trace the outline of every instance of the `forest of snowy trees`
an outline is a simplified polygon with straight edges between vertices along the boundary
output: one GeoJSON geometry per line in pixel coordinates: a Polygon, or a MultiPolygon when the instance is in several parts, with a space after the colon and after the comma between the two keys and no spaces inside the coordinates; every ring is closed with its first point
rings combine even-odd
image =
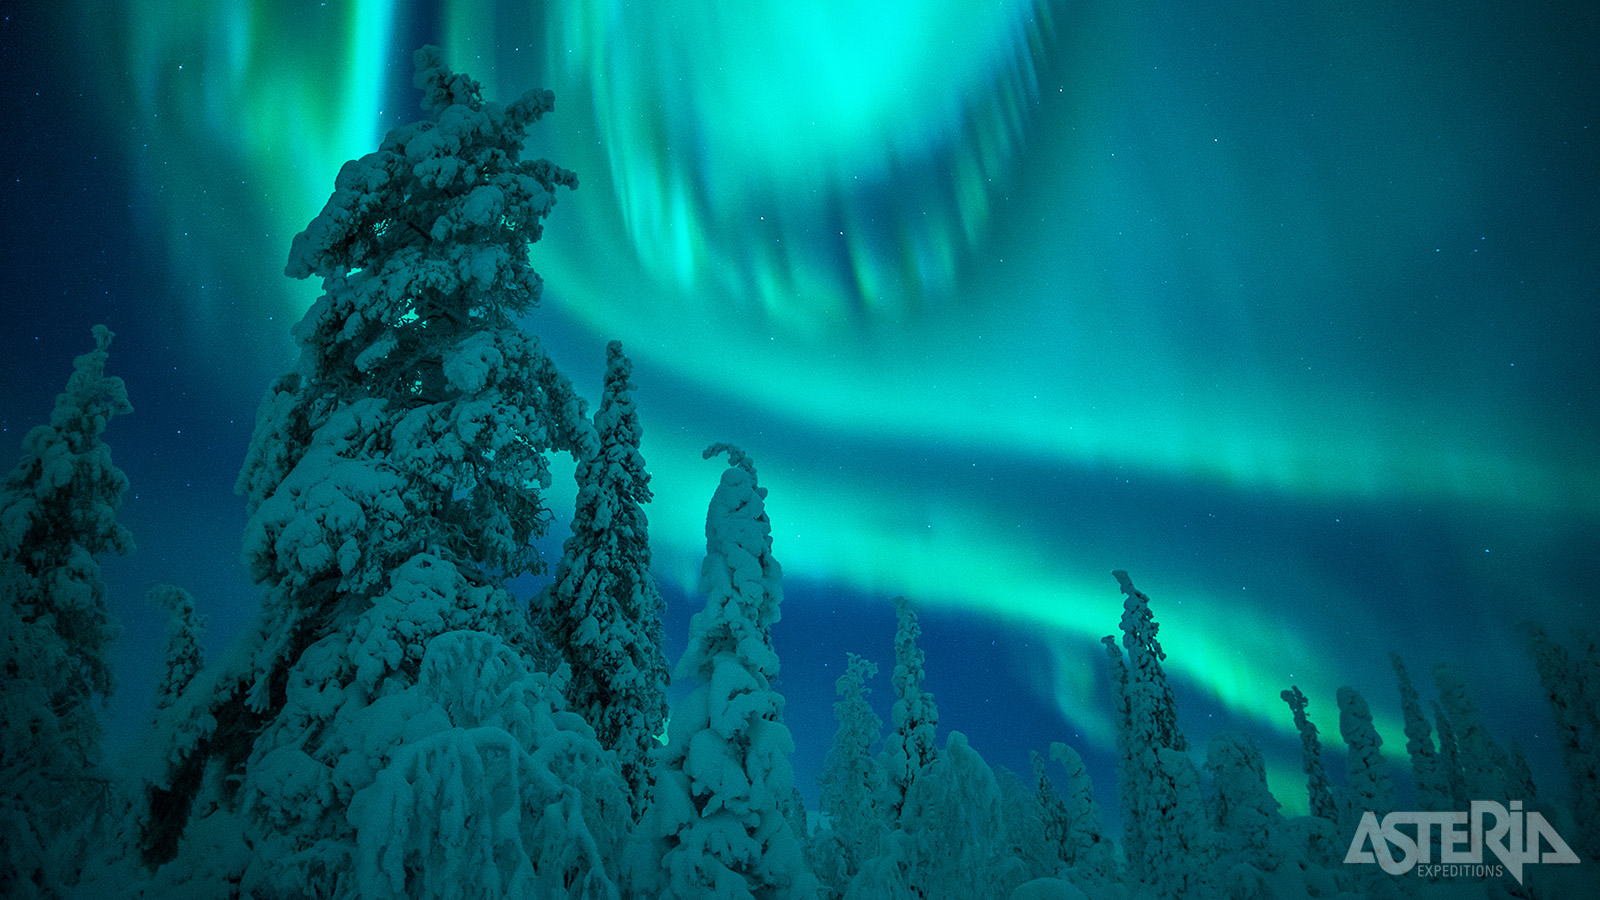
{"type": "Polygon", "coordinates": [[[593,413],[520,321],[541,295],[527,252],[573,172],[521,155],[526,129],[553,107],[546,91],[499,105],[427,47],[415,56],[426,119],[391,130],[377,150],[344,166],[325,208],[291,244],[287,274],[322,279],[323,293],[294,330],[301,358],[266,391],[237,484],[249,514],[242,554],[262,596],[257,621],[223,659],[204,660],[196,602],[180,585],[152,586],[149,603],[168,617],[165,666],[136,755],[106,760],[98,715],[116,685],[107,652],[116,637],[96,559],[133,548],[116,510],[128,485],[102,435],[131,406],[122,380],[107,373],[113,334],[97,327],[47,422],[29,432],[0,500],[0,897],[672,898],[676,900],[1048,900],[1142,898],[1579,897],[1600,850],[1600,646],[1591,635],[1559,641],[1530,624],[1525,641],[1553,710],[1568,781],[1536,785],[1520,750],[1489,733],[1459,672],[1435,667],[1431,704],[1399,656],[1392,657],[1407,743],[1385,749],[1365,698],[1348,686],[1329,698],[1285,690],[1284,720],[1302,736],[1308,815],[1283,814],[1251,735],[1225,732],[1196,748],[1182,732],[1151,600],[1118,570],[1124,614],[1104,643],[1116,733],[1117,797],[1096,797],[1080,752],[1061,742],[1037,749],[1030,772],[995,771],[957,730],[941,732],[913,603],[897,599],[893,661],[849,656],[837,682],[836,727],[813,810],[796,787],[772,630],[780,621],[784,586],[755,459],[731,443],[705,450],[726,463],[706,513],[706,552],[686,650],[669,671],[644,509],[651,498],[629,360],[617,342],[608,346],[601,400],[593,413]],[[570,536],[536,597],[513,597],[508,581],[546,570],[532,544],[556,517],[545,503],[552,453],[571,456],[578,484],[570,536]],[[1465,862],[1469,810],[1498,803],[1470,876],[1405,864],[1465,862]],[[1388,813],[1439,813],[1422,836],[1378,830],[1388,813]],[[893,693],[888,728],[868,700],[882,663],[893,693]],[[1318,723],[1338,730],[1344,752],[1324,748],[1318,723]],[[688,690],[668,709],[668,677],[688,690]]]}

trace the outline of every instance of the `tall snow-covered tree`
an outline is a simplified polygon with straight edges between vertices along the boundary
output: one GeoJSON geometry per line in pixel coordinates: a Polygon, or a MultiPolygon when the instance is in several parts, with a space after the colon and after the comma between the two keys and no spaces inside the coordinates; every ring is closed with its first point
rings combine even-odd
{"type": "Polygon", "coordinates": [[[1570,843],[1580,855],[1591,861],[1600,861],[1600,645],[1590,636],[1581,636],[1572,650],[1552,640],[1542,627],[1530,624],[1524,627],[1529,649],[1554,716],[1557,739],[1568,775],[1568,791],[1573,818],[1578,832],[1570,843]]]}
{"type": "Polygon", "coordinates": [[[816,897],[820,885],[805,863],[803,845],[786,812],[795,792],[790,757],[795,745],[783,718],[783,697],[772,687],[780,669],[770,630],[779,619],[782,595],[781,568],[772,553],[771,528],[753,460],[737,447],[719,443],[705,450],[706,459],[726,452],[730,461],[710,502],[706,522],[706,551],[700,583],[706,606],[691,618],[688,643],[674,676],[696,685],[672,710],[667,746],[661,755],[653,795],[635,834],[630,867],[635,895],[678,900],[784,900],[816,897]]]}
{"type": "Polygon", "coordinates": [[[897,622],[895,638],[895,664],[892,681],[896,698],[891,709],[891,729],[885,740],[881,756],[886,776],[887,801],[885,807],[892,825],[904,802],[905,795],[923,768],[934,760],[938,751],[936,735],[938,712],[933,695],[923,687],[925,654],[916,643],[922,632],[915,611],[904,596],[894,599],[897,622]]]}
{"type": "Polygon", "coordinates": [[[158,713],[170,707],[204,666],[203,633],[205,617],[199,614],[193,597],[181,587],[167,584],[153,586],[147,593],[148,601],[168,614],[164,646],[164,664],[162,677],[157,686],[156,709],[158,713]]]}
{"type": "Polygon", "coordinates": [[[1116,693],[1115,722],[1118,731],[1119,771],[1128,870],[1159,891],[1174,897],[1198,896],[1208,890],[1210,843],[1196,769],[1187,755],[1187,742],[1178,725],[1174,695],[1161,663],[1166,657],[1157,636],[1159,627],[1150,609],[1150,598],[1136,588],[1125,571],[1113,572],[1124,594],[1121,652],[1110,635],[1103,639],[1111,666],[1112,686],[1116,693]]]}
{"type": "Polygon", "coordinates": [[[1310,813],[1314,816],[1336,823],[1339,819],[1338,806],[1324,765],[1318,729],[1310,719],[1306,711],[1308,703],[1306,696],[1296,686],[1280,693],[1281,697],[1291,709],[1295,725],[1302,742],[1302,767],[1307,777],[1310,813]]]}
{"type": "Polygon", "coordinates": [[[640,451],[641,429],[632,397],[631,363],[616,340],[608,345],[604,385],[592,436],[586,431],[576,469],[578,493],[571,531],[550,587],[533,606],[537,625],[545,629],[569,666],[568,704],[593,725],[603,745],[615,750],[635,801],[642,800],[648,789],[648,759],[666,720],[665,686],[669,677],[664,656],[661,615],[664,604],[650,570],[650,552],[643,504],[651,499],[649,480],[640,451]]]}
{"type": "Polygon", "coordinates": [[[541,568],[532,540],[546,528],[547,451],[576,451],[584,419],[581,401],[518,320],[538,300],[541,284],[526,255],[560,188],[576,185],[571,172],[521,155],[526,130],[553,106],[549,92],[533,91],[507,105],[484,100],[479,84],[446,68],[436,47],[414,56],[426,119],[391,130],[377,150],[342,167],[327,205],[292,242],[286,274],[322,278],[323,292],[294,331],[301,359],[264,398],[238,486],[249,511],[243,558],[264,593],[261,619],[203,697],[169,709],[163,758],[148,778],[141,854],[162,882],[213,866],[216,846],[249,847],[243,869],[216,875],[260,896],[500,896],[540,885],[569,885],[586,897],[616,896],[614,863],[627,816],[623,781],[587,723],[564,710],[557,686],[527,670],[527,617],[502,586],[507,578],[541,568]]]}
{"type": "Polygon", "coordinates": [[[888,824],[878,807],[886,781],[882,765],[872,754],[881,737],[882,721],[869,704],[867,681],[877,674],[877,665],[853,653],[848,654],[845,672],[835,681],[837,700],[833,707],[837,728],[825,759],[820,792],[820,808],[828,818],[829,828],[823,835],[822,855],[838,861],[827,871],[817,871],[831,895],[839,896],[865,860],[877,854],[888,824]]]}
{"type": "Polygon", "coordinates": [[[1423,711],[1419,695],[1412,683],[1402,658],[1396,653],[1391,653],[1390,658],[1396,675],[1407,742],[1407,751],[1410,759],[1417,805],[1421,809],[1431,811],[1446,811],[1452,808],[1452,800],[1443,762],[1435,747],[1431,727],[1423,711]]]}
{"type": "Polygon", "coordinates": [[[1375,812],[1380,819],[1394,808],[1394,791],[1386,762],[1381,751],[1382,740],[1373,723],[1370,709],[1364,698],[1353,687],[1343,686],[1338,689],[1336,697],[1340,713],[1340,732],[1347,749],[1346,783],[1342,800],[1341,834],[1354,834],[1357,823],[1365,812],[1375,812]]]}
{"type": "Polygon", "coordinates": [[[115,689],[109,651],[118,629],[108,611],[97,556],[131,551],[133,539],[115,515],[128,483],[101,437],[111,419],[131,411],[123,379],[104,374],[113,334],[103,326],[94,327],[95,349],[78,357],[64,391],[57,396],[49,423],[32,428],[24,438],[22,456],[0,487],[0,836],[0,896],[17,897],[54,894],[73,878],[74,861],[84,852],[85,826],[105,808],[108,786],[101,764],[100,729],[94,707],[115,689]]]}

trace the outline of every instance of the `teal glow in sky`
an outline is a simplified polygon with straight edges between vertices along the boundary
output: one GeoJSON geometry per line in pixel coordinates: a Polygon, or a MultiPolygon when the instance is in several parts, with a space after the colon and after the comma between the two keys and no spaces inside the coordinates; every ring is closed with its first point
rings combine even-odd
{"type": "Polygon", "coordinates": [[[953,618],[994,623],[1016,637],[989,659],[1096,744],[1110,741],[1098,644],[1121,608],[1108,570],[1126,567],[1155,602],[1183,701],[1260,728],[1291,729],[1277,691],[1296,682],[1329,714],[1339,683],[1366,690],[1391,742],[1400,735],[1385,653],[1416,646],[1415,670],[1445,658],[1506,668],[1478,685],[1489,708],[1516,709],[1533,682],[1510,628],[1530,614],[1560,625],[1598,620],[1577,589],[1599,572],[1600,452],[1595,184],[1600,158],[1590,13],[1476,8],[1423,13],[1382,4],[1068,4],[1051,2],[745,3],[108,3],[85,0],[60,52],[88,70],[98,133],[128,159],[135,223],[165,271],[167,292],[149,301],[200,395],[246,422],[264,384],[288,360],[287,330],[316,292],[279,275],[290,237],[322,206],[337,168],[415,112],[409,50],[427,40],[501,99],[541,85],[558,99],[529,146],[579,173],[581,189],[562,198],[533,257],[547,284],[546,304],[529,320],[573,379],[597,392],[603,342],[619,337],[634,358],[656,500],[650,516],[662,580],[692,591],[715,472],[698,449],[729,439],[750,449],[770,490],[777,553],[799,595],[847,609],[877,608],[898,592],[953,618]]]}

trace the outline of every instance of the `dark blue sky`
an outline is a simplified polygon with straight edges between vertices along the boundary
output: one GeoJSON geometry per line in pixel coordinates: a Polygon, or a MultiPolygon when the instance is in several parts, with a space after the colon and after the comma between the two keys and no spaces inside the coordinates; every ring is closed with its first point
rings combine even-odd
{"type": "MultiPolygon", "coordinates": [[[[789,586],[777,643],[806,786],[831,733],[831,683],[851,650],[883,664],[875,695],[887,714],[893,595],[904,592],[923,608],[929,679],[945,718],[993,761],[1016,769],[1051,740],[1069,740],[1104,772],[1110,715],[1097,637],[1114,629],[1121,603],[1109,570],[1124,567],[1153,599],[1193,742],[1224,726],[1250,729],[1267,747],[1279,798],[1296,807],[1294,743],[1278,690],[1301,683],[1326,734],[1336,732],[1333,689],[1348,682],[1368,694],[1393,755],[1404,745],[1386,653],[1401,649],[1421,683],[1436,660],[1462,667],[1502,741],[1526,746],[1549,788],[1561,787],[1544,708],[1512,627],[1523,618],[1594,628],[1600,510],[1600,197],[1600,29],[1589,5],[1469,4],[1421,11],[1384,4],[888,4],[870,16],[841,3],[751,5],[742,17],[556,2],[535,15],[506,4],[246,4],[206,11],[85,1],[0,22],[7,60],[0,280],[0,435],[14,445],[47,411],[97,321],[117,331],[110,369],[127,380],[135,410],[107,435],[133,486],[123,511],[140,550],[105,567],[123,625],[114,737],[132,741],[152,689],[161,624],[141,596],[157,580],[183,584],[212,619],[214,653],[252,617],[256,600],[237,563],[243,504],[231,492],[261,391],[294,357],[286,333],[316,291],[280,276],[289,241],[326,199],[335,169],[413,112],[408,53],[426,39],[502,99],[537,85],[556,90],[558,110],[536,128],[529,146],[580,173],[581,189],[561,198],[533,259],[549,283],[545,305],[527,321],[581,390],[597,395],[605,340],[621,337],[633,358],[657,501],[651,511],[660,582],[672,602],[670,654],[682,647],[716,467],[698,455],[714,439],[741,442],[759,465],[789,586]]],[[[571,488],[558,486],[550,505],[564,516],[571,488]]]]}

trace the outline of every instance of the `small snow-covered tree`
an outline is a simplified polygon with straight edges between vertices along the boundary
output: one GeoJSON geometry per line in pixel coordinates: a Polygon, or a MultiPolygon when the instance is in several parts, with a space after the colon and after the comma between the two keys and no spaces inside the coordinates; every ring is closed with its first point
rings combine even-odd
{"type": "Polygon", "coordinates": [[[1020,861],[1009,855],[999,787],[991,769],[960,732],[951,731],[941,752],[932,760],[908,792],[902,812],[902,834],[918,848],[914,856],[924,864],[921,893],[932,900],[981,900],[1006,898],[1015,887],[1029,878],[1020,861]]]}
{"type": "Polygon", "coordinates": [[[895,664],[892,681],[896,698],[891,709],[891,727],[881,756],[886,774],[887,801],[885,807],[891,826],[898,815],[907,792],[923,768],[936,758],[938,710],[932,694],[923,687],[925,655],[917,643],[921,630],[916,613],[906,598],[902,596],[894,599],[897,623],[895,638],[895,664]]]}
{"type": "MultiPolygon", "coordinates": [[[[1000,788],[1002,816],[1007,842],[1006,853],[1017,860],[1026,878],[1055,877],[1064,866],[1060,853],[1060,843],[1050,834],[1046,800],[1035,786],[1026,785],[1020,776],[1002,766],[995,768],[995,776],[1000,788]]],[[[1040,758],[1036,752],[1029,755],[1037,774],[1040,758]]],[[[1060,804],[1052,789],[1049,796],[1060,804]]]]}
{"type": "MultiPolygon", "coordinates": [[[[1212,825],[1218,836],[1218,869],[1226,886],[1248,886],[1258,883],[1265,874],[1276,871],[1284,859],[1279,837],[1283,824],[1279,803],[1268,790],[1262,756],[1252,739],[1242,734],[1223,733],[1215,736],[1209,744],[1205,766],[1213,781],[1209,805],[1212,825]]],[[[1250,892],[1235,890],[1234,895],[1250,892]]]]}
{"type": "Polygon", "coordinates": [[[73,880],[90,828],[107,804],[108,779],[101,769],[100,728],[94,708],[114,691],[110,647],[118,629],[108,611],[97,556],[131,551],[133,539],[115,515],[128,483],[101,437],[111,419],[131,411],[123,379],[104,374],[113,335],[104,325],[94,327],[95,349],[78,357],[64,391],[57,396],[49,423],[32,428],[24,438],[22,457],[0,486],[0,836],[0,896],[19,897],[55,894],[73,880]]]}
{"type": "Polygon", "coordinates": [[[526,130],[553,106],[549,92],[533,91],[506,106],[485,100],[477,83],[448,69],[431,46],[414,55],[426,119],[390,130],[377,150],[343,166],[326,206],[292,242],[286,274],[322,278],[323,292],[293,332],[302,352],[298,364],[267,391],[238,484],[249,512],[243,558],[264,592],[262,616],[235,653],[191,706],[189,692],[163,716],[158,763],[145,775],[142,857],[159,880],[184,881],[183,871],[207,871],[259,896],[496,896],[532,883],[582,885],[583,897],[611,897],[626,801],[615,763],[580,718],[565,713],[558,686],[521,666],[531,639],[526,614],[502,587],[508,578],[542,568],[531,539],[546,529],[547,451],[576,451],[584,422],[582,403],[539,346],[516,322],[538,300],[541,284],[527,257],[560,188],[574,186],[574,176],[546,161],[521,158],[526,130]],[[207,853],[241,843],[251,848],[243,870],[216,871],[207,853]],[[477,849],[447,860],[423,845],[477,849]]]}
{"type": "Polygon", "coordinates": [[[831,895],[839,896],[865,860],[877,854],[887,826],[879,806],[886,778],[881,764],[871,753],[881,737],[882,721],[866,700],[870,690],[865,683],[877,674],[877,665],[851,652],[845,671],[836,681],[837,700],[833,707],[837,726],[831,746],[825,758],[820,793],[821,811],[828,817],[829,827],[823,835],[823,854],[838,861],[831,871],[817,871],[831,895]]]}
{"type": "MultiPolygon", "coordinates": [[[[372,746],[391,747],[387,764],[351,796],[348,815],[355,828],[354,895],[364,899],[536,897],[615,900],[620,894],[610,873],[630,819],[619,775],[581,716],[558,709],[559,693],[528,668],[525,656],[494,635],[463,629],[442,634],[428,643],[415,683],[358,711],[360,740],[348,749],[354,755],[372,746]]],[[[304,763],[294,755],[283,758],[290,768],[304,763]]]]}
{"type": "Polygon", "coordinates": [[[1490,735],[1461,676],[1450,667],[1441,663],[1435,667],[1435,678],[1444,719],[1449,723],[1455,749],[1455,764],[1459,772],[1466,800],[1479,799],[1499,800],[1524,799],[1510,797],[1507,780],[1508,755],[1490,735]]]}
{"type": "Polygon", "coordinates": [[[155,705],[157,713],[171,706],[204,666],[203,633],[205,617],[198,613],[193,597],[181,587],[167,584],[153,586],[147,593],[147,600],[168,614],[164,646],[164,662],[162,678],[158,684],[155,705]]]}
{"type": "Polygon", "coordinates": [[[1059,854],[1073,881],[1097,884],[1110,883],[1116,876],[1114,849],[1109,837],[1105,834],[1099,809],[1093,798],[1092,783],[1086,766],[1076,750],[1063,742],[1052,742],[1049,749],[1050,758],[1063,766],[1066,776],[1064,797],[1058,797],[1040,758],[1035,754],[1033,758],[1037,791],[1046,810],[1045,832],[1058,846],[1059,854]]]}
{"type": "Polygon", "coordinates": [[[1128,869],[1146,883],[1173,897],[1199,896],[1209,889],[1210,836],[1206,827],[1197,771],[1186,753],[1188,745],[1178,725],[1174,695],[1161,664],[1166,656],[1157,637],[1159,626],[1151,611],[1149,597],[1137,589],[1125,571],[1113,572],[1125,596],[1121,621],[1123,655],[1111,637],[1104,638],[1117,698],[1115,721],[1118,730],[1119,770],[1128,869]]]}
{"type": "Polygon", "coordinates": [[[770,629],[779,620],[782,595],[781,568],[772,554],[771,528],[753,460],[737,447],[719,443],[705,450],[706,459],[727,452],[730,461],[710,502],[706,522],[706,551],[700,583],[707,605],[691,618],[688,645],[674,675],[696,685],[673,709],[650,803],[635,832],[630,869],[634,894],[667,900],[785,900],[816,897],[820,884],[805,865],[803,845],[785,811],[795,792],[790,757],[795,745],[782,716],[784,699],[772,686],[780,668],[770,629]]]}
{"type": "Polygon", "coordinates": [[[571,672],[567,692],[570,707],[590,721],[604,745],[615,750],[635,801],[642,801],[648,789],[648,759],[666,720],[665,686],[669,677],[664,657],[661,615],[664,604],[650,570],[650,552],[643,504],[652,498],[640,449],[641,431],[632,396],[631,363],[616,340],[608,345],[604,386],[592,433],[585,430],[576,470],[578,492],[572,528],[552,584],[531,607],[536,620],[559,649],[571,672]]]}
{"type": "Polygon", "coordinates": [[[1423,711],[1419,695],[1410,679],[1402,658],[1395,652],[1389,656],[1397,678],[1407,743],[1407,751],[1410,758],[1417,803],[1420,809],[1431,811],[1446,811],[1452,808],[1452,800],[1443,762],[1435,747],[1431,727],[1423,711]]]}
{"type": "Polygon", "coordinates": [[[899,828],[887,838],[885,851],[865,864],[845,895],[850,900],[913,897],[929,900],[1002,900],[1030,877],[1023,862],[1010,854],[999,786],[993,772],[960,732],[950,732],[945,746],[911,784],[902,807],[899,828]]]}
{"type": "Polygon", "coordinates": [[[1310,719],[1306,711],[1308,703],[1306,696],[1296,686],[1281,692],[1280,696],[1291,709],[1295,725],[1302,741],[1302,766],[1307,778],[1310,812],[1314,816],[1336,824],[1339,819],[1338,806],[1323,761],[1318,729],[1310,719]]]}

